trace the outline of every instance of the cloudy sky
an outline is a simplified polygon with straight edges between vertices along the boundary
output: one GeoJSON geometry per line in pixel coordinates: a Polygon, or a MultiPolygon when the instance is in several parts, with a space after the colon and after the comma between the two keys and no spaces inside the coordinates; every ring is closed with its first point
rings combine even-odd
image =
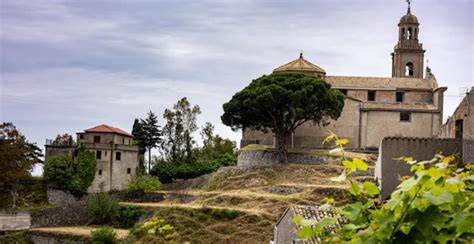
{"type": "MultiPolygon", "coordinates": [[[[402,0],[259,0],[183,1],[179,0],[157,1],[96,1],[64,1],[0,0],[0,121],[11,121],[33,142],[43,145],[46,138],[54,138],[56,134],[67,132],[71,134],[99,124],[108,124],[130,131],[134,117],[143,117],[150,109],[160,115],[180,98],[186,96],[194,104],[199,104],[204,112],[199,118],[199,124],[209,121],[216,125],[216,132],[237,141],[241,136],[220,123],[222,104],[254,78],[271,72],[273,68],[297,58],[301,49],[308,60],[322,67],[331,75],[378,76],[387,77],[391,75],[391,52],[397,40],[397,22],[406,12],[406,2],[402,0]]],[[[460,100],[460,88],[474,86],[473,71],[473,0],[415,0],[411,10],[420,19],[420,39],[423,43],[429,63],[440,84],[449,88],[446,93],[445,116],[451,114],[460,100]]]]}

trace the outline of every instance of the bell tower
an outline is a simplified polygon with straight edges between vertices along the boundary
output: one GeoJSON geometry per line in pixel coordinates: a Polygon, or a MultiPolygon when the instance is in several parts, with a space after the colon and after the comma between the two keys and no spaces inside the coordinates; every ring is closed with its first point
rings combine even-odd
{"type": "Polygon", "coordinates": [[[401,17],[398,27],[399,27],[398,42],[395,46],[392,54],[392,77],[422,78],[423,78],[424,62],[424,54],[425,50],[423,50],[422,45],[419,41],[418,37],[419,33],[419,23],[417,17],[411,13],[410,0],[407,0],[408,3],[407,14],[401,17]]]}

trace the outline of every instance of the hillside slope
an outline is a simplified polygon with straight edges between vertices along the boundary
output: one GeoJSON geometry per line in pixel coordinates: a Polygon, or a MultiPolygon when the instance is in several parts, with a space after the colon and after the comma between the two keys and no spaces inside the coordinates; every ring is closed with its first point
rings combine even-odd
{"type": "MultiPolygon", "coordinates": [[[[331,197],[335,199],[337,204],[343,204],[351,198],[347,190],[347,185],[330,181],[329,177],[335,176],[341,173],[342,169],[337,158],[333,158],[329,164],[323,165],[310,165],[292,164],[254,168],[225,167],[212,174],[185,181],[177,182],[164,186],[164,190],[156,193],[165,195],[165,200],[158,202],[134,203],[129,202],[124,204],[139,206],[154,210],[154,214],[163,218],[174,227],[178,235],[174,240],[179,241],[192,241],[192,243],[262,243],[267,242],[272,238],[273,225],[286,208],[294,204],[317,205],[326,197],[331,197]]],[[[135,241],[142,243],[157,241],[155,237],[140,237],[135,241]]],[[[357,176],[356,179],[371,179],[373,174],[373,166],[365,175],[357,176]]],[[[374,156],[364,155],[367,160],[373,165],[374,156]]]]}

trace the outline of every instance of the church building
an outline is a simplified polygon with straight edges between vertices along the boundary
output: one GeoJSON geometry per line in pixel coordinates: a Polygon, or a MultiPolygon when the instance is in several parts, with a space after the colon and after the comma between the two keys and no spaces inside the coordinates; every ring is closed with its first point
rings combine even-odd
{"type": "MultiPolygon", "coordinates": [[[[401,17],[398,27],[398,41],[392,54],[392,77],[372,77],[338,76],[327,75],[324,69],[308,61],[300,54],[299,58],[273,70],[273,72],[293,72],[302,73],[320,78],[331,84],[332,88],[340,90],[345,96],[345,104],[340,118],[332,121],[328,126],[322,127],[309,122],[297,128],[290,140],[290,148],[323,148],[322,142],[329,130],[336,133],[339,137],[349,139],[348,149],[373,150],[378,148],[380,143],[384,137],[393,136],[424,137],[435,137],[441,128],[443,115],[443,93],[448,89],[444,87],[439,87],[435,77],[428,66],[424,75],[424,55],[425,51],[419,39],[419,23],[417,17],[411,13],[410,5],[408,5],[407,13],[401,17]]],[[[242,134],[241,147],[251,144],[262,144],[270,146],[275,146],[274,136],[270,133],[265,134],[259,131],[244,129],[242,134]]]]}

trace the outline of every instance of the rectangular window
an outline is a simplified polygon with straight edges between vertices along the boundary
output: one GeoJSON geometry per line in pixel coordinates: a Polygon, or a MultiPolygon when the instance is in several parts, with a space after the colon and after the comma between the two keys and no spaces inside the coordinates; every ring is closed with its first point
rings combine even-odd
{"type": "Polygon", "coordinates": [[[127,168],[127,174],[131,174],[131,168],[127,168]]]}
{"type": "Polygon", "coordinates": [[[102,151],[96,151],[96,159],[99,159],[99,161],[102,157],[102,151]]]}
{"type": "Polygon", "coordinates": [[[80,134],[79,137],[80,139],[84,139],[84,135],[82,134],[80,134]]]}
{"type": "Polygon", "coordinates": [[[396,92],[396,102],[403,102],[404,100],[404,94],[406,93],[402,92],[396,92]]]}
{"type": "Polygon", "coordinates": [[[120,161],[121,159],[121,152],[116,152],[115,159],[116,160],[120,161]]]}
{"type": "Polygon", "coordinates": [[[102,175],[102,170],[98,170],[98,175],[102,175]]]}
{"type": "Polygon", "coordinates": [[[368,93],[368,101],[375,101],[376,99],[376,91],[369,90],[368,93]]]}
{"type": "Polygon", "coordinates": [[[340,91],[342,94],[347,95],[347,89],[340,89],[340,91]]]}
{"type": "Polygon", "coordinates": [[[407,112],[401,112],[400,115],[400,121],[405,122],[410,122],[411,120],[411,113],[407,112]]]}
{"type": "Polygon", "coordinates": [[[122,144],[125,144],[125,138],[122,139],[122,144]]]}
{"type": "Polygon", "coordinates": [[[100,136],[94,136],[94,143],[100,143],[100,136]]]}
{"type": "Polygon", "coordinates": [[[455,123],[455,138],[462,138],[463,136],[463,120],[456,120],[455,123]]]}

